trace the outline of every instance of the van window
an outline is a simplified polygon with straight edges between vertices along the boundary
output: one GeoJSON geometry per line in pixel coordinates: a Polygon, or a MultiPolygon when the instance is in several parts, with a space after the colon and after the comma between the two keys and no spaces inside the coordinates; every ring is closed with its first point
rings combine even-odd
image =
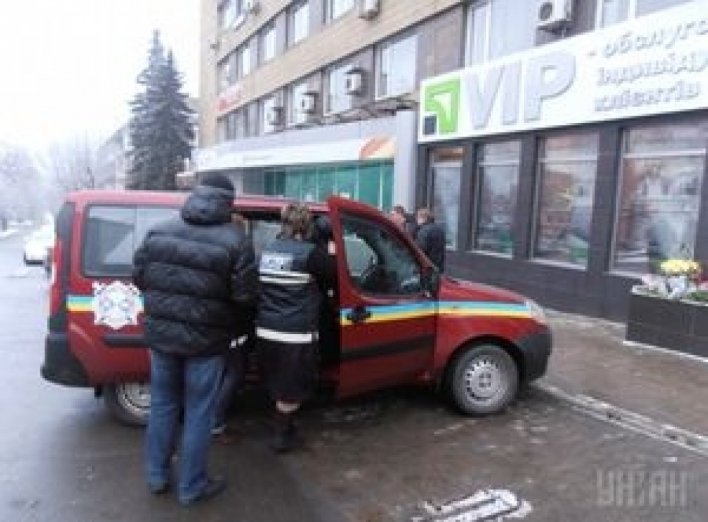
{"type": "Polygon", "coordinates": [[[149,229],[157,223],[176,216],[180,209],[163,207],[141,208],[122,206],[93,206],[88,209],[83,247],[83,261],[82,270],[86,275],[103,277],[114,276],[126,277],[131,274],[133,254],[149,229]]]}
{"type": "Polygon", "coordinates": [[[417,294],[422,291],[420,267],[414,254],[408,246],[389,229],[376,222],[357,217],[342,216],[342,221],[345,253],[349,275],[352,283],[365,293],[381,295],[402,295],[417,294]]]}

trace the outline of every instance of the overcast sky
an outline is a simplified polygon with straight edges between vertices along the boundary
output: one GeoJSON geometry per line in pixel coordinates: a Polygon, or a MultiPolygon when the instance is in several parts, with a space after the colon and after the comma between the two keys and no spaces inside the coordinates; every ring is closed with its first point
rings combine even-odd
{"type": "Polygon", "coordinates": [[[0,0],[0,141],[35,148],[42,148],[53,141],[74,136],[107,136],[129,118],[128,102],[138,92],[137,75],[146,66],[149,47],[153,30],[160,30],[162,43],[174,52],[177,67],[184,75],[185,93],[196,96],[198,91],[199,17],[199,0],[0,0]]]}

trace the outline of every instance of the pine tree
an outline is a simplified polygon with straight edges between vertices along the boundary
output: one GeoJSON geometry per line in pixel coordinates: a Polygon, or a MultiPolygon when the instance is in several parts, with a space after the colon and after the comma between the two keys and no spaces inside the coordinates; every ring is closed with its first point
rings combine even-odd
{"type": "Polygon", "coordinates": [[[183,170],[185,160],[190,158],[194,133],[192,122],[194,113],[187,104],[187,96],[181,92],[183,85],[182,75],[177,71],[172,51],[166,53],[160,41],[159,32],[156,31],[153,36],[146,69],[141,72],[137,81],[143,87],[131,103],[132,117],[129,126],[131,145],[131,166],[129,172],[128,188],[155,190],[176,190],[175,175],[183,170]]]}

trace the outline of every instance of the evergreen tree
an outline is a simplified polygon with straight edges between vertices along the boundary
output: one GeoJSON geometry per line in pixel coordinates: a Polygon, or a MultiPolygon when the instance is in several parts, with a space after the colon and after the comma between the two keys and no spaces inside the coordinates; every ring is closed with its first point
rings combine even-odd
{"type": "Polygon", "coordinates": [[[194,113],[187,104],[187,96],[181,92],[183,85],[182,75],[177,71],[171,50],[166,53],[160,41],[159,32],[156,31],[153,36],[146,69],[141,72],[137,81],[143,87],[131,103],[132,117],[129,126],[131,145],[131,166],[129,170],[128,188],[155,190],[176,190],[175,175],[184,169],[185,160],[191,157],[191,151],[194,134],[192,122],[194,113]]]}

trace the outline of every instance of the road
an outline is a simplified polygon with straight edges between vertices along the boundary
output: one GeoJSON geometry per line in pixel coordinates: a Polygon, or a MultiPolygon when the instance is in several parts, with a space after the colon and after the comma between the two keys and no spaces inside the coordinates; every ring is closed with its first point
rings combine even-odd
{"type": "Polygon", "coordinates": [[[21,234],[0,239],[0,326],[3,332],[0,407],[0,521],[77,522],[247,521],[254,522],[333,521],[475,521],[496,519],[494,513],[506,512],[516,520],[549,522],[579,520],[591,522],[656,521],[705,522],[708,518],[708,457],[695,452],[589,416],[539,387],[530,387],[507,413],[475,420],[456,415],[437,395],[426,390],[405,388],[378,393],[344,403],[311,405],[302,415],[302,427],[308,442],[305,451],[278,457],[267,448],[267,411],[258,394],[240,399],[234,420],[243,435],[239,445],[215,447],[212,452],[212,468],[227,475],[230,486],[225,494],[202,505],[184,509],[172,495],[157,498],[148,493],[142,474],[143,430],[116,425],[90,390],[65,388],[42,381],[40,375],[49,285],[41,268],[21,265],[21,234]]]}

